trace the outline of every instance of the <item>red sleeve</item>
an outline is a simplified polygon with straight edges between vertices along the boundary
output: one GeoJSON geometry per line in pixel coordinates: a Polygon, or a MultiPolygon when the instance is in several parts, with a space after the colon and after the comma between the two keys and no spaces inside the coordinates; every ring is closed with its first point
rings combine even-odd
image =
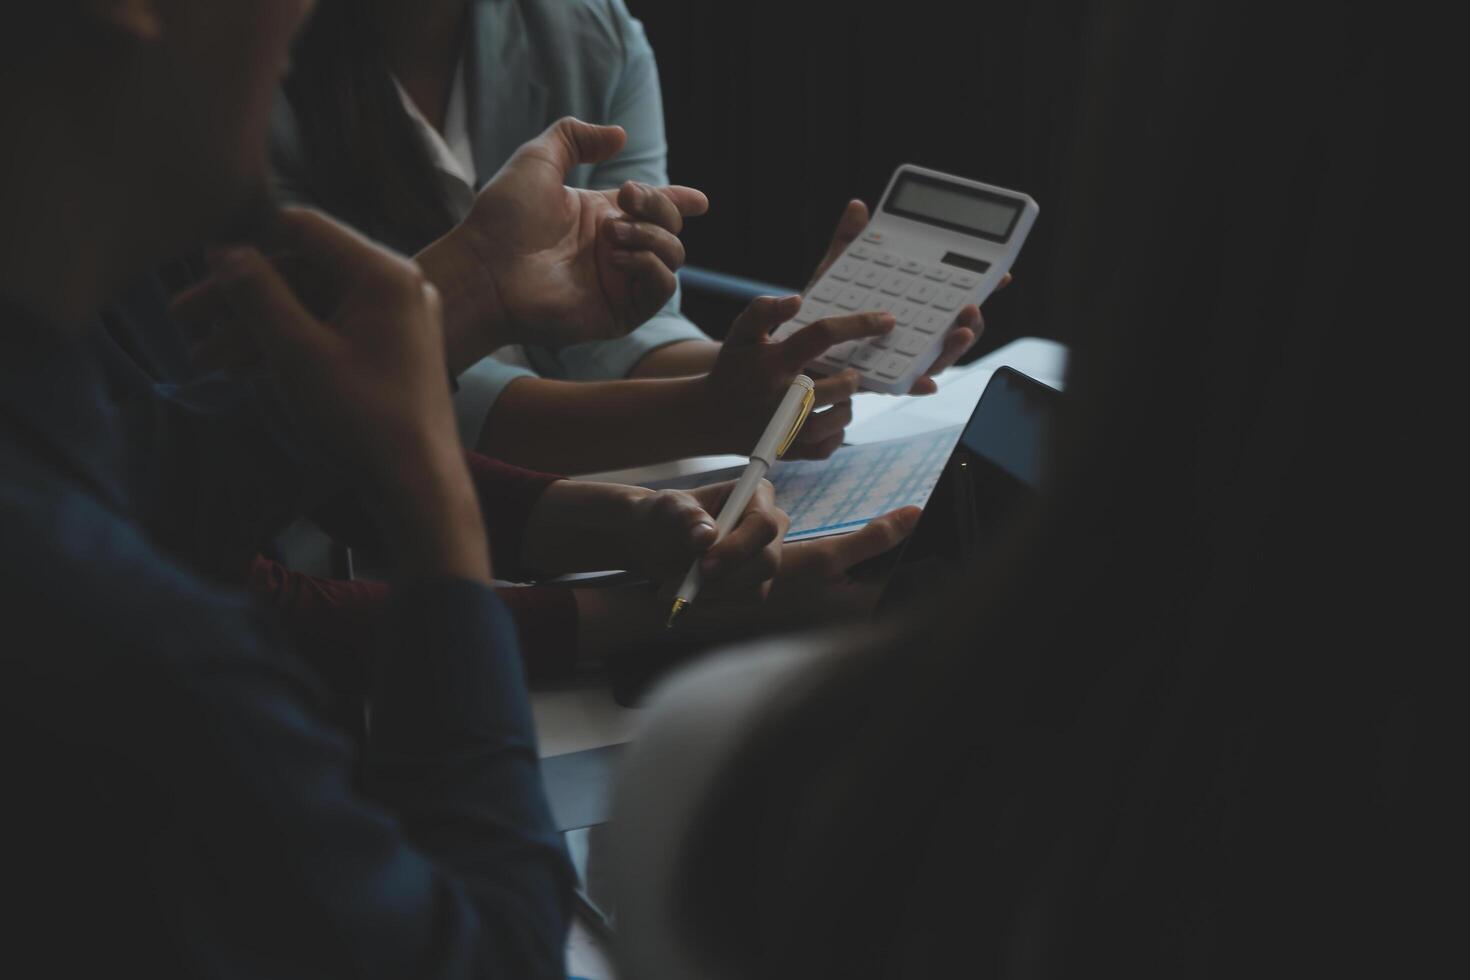
{"type": "MultiPolygon", "coordinates": [[[[257,555],[248,573],[247,591],[275,611],[301,653],[342,697],[359,700],[365,694],[372,665],[377,661],[383,639],[394,634],[387,628],[392,587],[382,582],[321,579],[288,570],[276,562],[257,555]]],[[[513,614],[521,640],[521,649],[529,679],[540,682],[568,675],[577,662],[578,624],[576,602],[569,589],[547,586],[501,588],[497,592],[513,614]]]]}
{"type": "MultiPolygon", "coordinates": [[[[524,532],[536,503],[548,487],[562,477],[516,467],[474,452],[466,452],[466,461],[478,495],[491,546],[495,572],[498,577],[510,580],[529,578],[530,572],[522,563],[524,532]]],[[[503,592],[502,599],[510,601],[503,592]]],[[[517,606],[511,602],[512,611],[517,606]]]]}
{"type": "MultiPolygon", "coordinates": [[[[563,477],[520,468],[473,452],[465,452],[466,461],[478,497],[490,544],[496,575],[504,579],[518,581],[531,577],[522,562],[524,531],[535,505],[546,488],[563,477]]],[[[311,518],[332,538],[351,547],[373,547],[377,540],[376,531],[356,494],[342,494],[315,510],[311,518]]]]}

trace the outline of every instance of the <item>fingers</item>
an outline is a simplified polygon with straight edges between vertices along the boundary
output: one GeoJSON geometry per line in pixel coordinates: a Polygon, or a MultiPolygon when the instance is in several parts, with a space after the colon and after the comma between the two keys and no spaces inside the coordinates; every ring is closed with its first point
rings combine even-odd
{"type": "Polygon", "coordinates": [[[773,485],[768,481],[762,481],[745,512],[731,532],[711,547],[701,561],[700,568],[706,581],[719,583],[723,589],[738,590],[755,587],[773,578],[779,569],[781,541],[789,524],[789,518],[775,506],[773,485]]]}
{"type": "Polygon", "coordinates": [[[212,281],[228,307],[229,315],[219,322],[220,330],[244,329],[255,344],[277,365],[288,369],[302,361],[315,362],[330,354],[338,339],[302,306],[283,277],[256,249],[246,247],[232,250],[212,281]]]}
{"type": "Polygon", "coordinates": [[[891,550],[912,534],[922,514],[922,510],[914,505],[890,512],[875,519],[858,531],[828,539],[831,543],[832,570],[839,573],[845,572],[864,561],[891,550]]]}
{"type": "Polygon", "coordinates": [[[801,446],[799,454],[795,454],[801,458],[817,460],[827,459],[843,445],[845,432],[839,432],[827,438],[814,444],[801,446]]]}
{"type": "Polygon", "coordinates": [[[650,512],[647,525],[655,530],[649,536],[650,543],[654,545],[653,566],[649,571],[658,576],[682,576],[691,562],[706,552],[718,536],[714,519],[692,495],[679,491],[660,491],[648,501],[650,512]]]}
{"type": "Polygon", "coordinates": [[[945,336],[940,352],[931,366],[925,373],[928,378],[938,374],[951,366],[972,346],[976,339],[974,333],[967,328],[955,328],[945,336]]]}
{"type": "Polygon", "coordinates": [[[694,188],[678,185],[668,185],[657,189],[659,193],[667,197],[674,202],[681,215],[688,217],[705,215],[709,210],[709,199],[704,193],[694,188]]]}
{"type": "MultiPolygon", "coordinates": [[[[179,324],[197,333],[202,333],[212,329],[233,314],[225,288],[216,275],[182,291],[170,301],[170,313],[179,324]]],[[[225,263],[222,257],[216,264],[221,266],[225,263]]]]}
{"type": "Polygon", "coordinates": [[[814,380],[814,404],[817,408],[848,402],[859,389],[861,378],[856,370],[849,368],[832,375],[814,380]]]}
{"type": "Polygon", "coordinates": [[[803,299],[798,295],[783,297],[756,297],[735,320],[726,334],[725,345],[744,345],[764,342],[770,331],[797,315],[803,299]]]}
{"type": "Polygon", "coordinates": [[[658,188],[632,181],[626,181],[617,194],[617,204],[627,215],[635,219],[655,224],[677,235],[683,229],[683,217],[704,214],[708,209],[708,200],[704,194],[692,188],[673,186],[658,188]]]}
{"type": "Polygon", "coordinates": [[[626,143],[626,133],[620,126],[596,126],[571,117],[564,117],[553,124],[530,144],[542,150],[560,170],[564,178],[575,165],[602,162],[617,154],[626,143]]]}
{"type": "Polygon", "coordinates": [[[916,381],[909,394],[918,395],[931,394],[938,390],[932,377],[952,366],[975,344],[984,328],[984,321],[978,307],[972,304],[962,309],[950,331],[946,334],[939,355],[924,375],[916,381]]]}
{"type": "Polygon", "coordinates": [[[604,223],[604,233],[610,243],[616,248],[635,251],[650,251],[671,269],[678,269],[685,261],[685,248],[681,241],[671,232],[655,224],[622,220],[611,220],[604,223]]]}
{"type": "Polygon", "coordinates": [[[804,444],[813,446],[825,443],[836,437],[839,442],[847,425],[852,422],[853,410],[850,400],[836,404],[823,411],[812,413],[803,425],[799,438],[804,444]]]}
{"type": "Polygon", "coordinates": [[[845,251],[862,232],[870,220],[868,208],[862,200],[854,199],[846,205],[829,244],[828,255],[833,258],[845,251]]]}
{"type": "Polygon", "coordinates": [[[677,279],[674,272],[654,252],[615,250],[608,253],[608,261],[627,278],[631,305],[632,324],[624,324],[625,327],[643,323],[661,309],[674,294],[677,288],[677,279]]]}
{"type": "Polygon", "coordinates": [[[883,335],[891,331],[895,324],[894,316],[887,313],[859,313],[850,315],[825,318],[802,328],[783,341],[783,354],[789,367],[795,370],[816,359],[833,346],[847,341],[883,335]]]}

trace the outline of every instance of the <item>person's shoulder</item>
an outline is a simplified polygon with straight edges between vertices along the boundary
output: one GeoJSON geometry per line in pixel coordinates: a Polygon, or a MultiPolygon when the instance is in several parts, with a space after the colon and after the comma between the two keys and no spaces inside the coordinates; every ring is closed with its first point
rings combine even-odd
{"type": "Polygon", "coordinates": [[[565,55],[587,56],[605,53],[625,56],[630,46],[643,43],[643,34],[623,0],[475,0],[478,16],[519,20],[533,41],[555,41],[565,55]],[[571,46],[570,52],[562,46],[571,46]]]}

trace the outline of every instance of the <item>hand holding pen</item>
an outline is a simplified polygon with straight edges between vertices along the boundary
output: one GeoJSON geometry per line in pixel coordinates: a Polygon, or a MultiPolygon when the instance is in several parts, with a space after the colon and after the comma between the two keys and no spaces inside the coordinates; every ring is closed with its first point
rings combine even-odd
{"type": "MultiPolygon", "coordinates": [[[[777,458],[792,444],[811,410],[814,399],[814,381],[802,374],[794,380],[756,446],[745,469],[724,504],[716,521],[716,542],[727,535],[740,519],[756,490],[777,458]]],[[[700,565],[697,561],[689,570],[676,594],[667,625],[672,627],[681,614],[696,598],[703,581],[700,565]]]]}

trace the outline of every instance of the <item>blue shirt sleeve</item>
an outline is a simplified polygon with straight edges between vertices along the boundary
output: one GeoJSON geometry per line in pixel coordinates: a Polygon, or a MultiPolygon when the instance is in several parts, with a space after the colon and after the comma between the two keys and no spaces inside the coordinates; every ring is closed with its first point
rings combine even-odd
{"type": "Polygon", "coordinates": [[[29,855],[8,871],[16,888],[54,891],[54,882],[71,881],[74,895],[61,920],[39,903],[25,913],[36,930],[73,931],[72,942],[47,950],[50,966],[117,952],[104,937],[125,937],[130,963],[172,963],[209,976],[561,977],[572,880],[570,866],[544,797],[520,657],[508,613],[488,588],[461,580],[420,584],[398,598],[395,650],[379,667],[367,748],[359,766],[346,739],[320,719],[320,687],[242,597],[210,587],[160,556],[135,530],[84,494],[35,480],[21,463],[17,479],[0,496],[11,558],[0,575],[14,644],[8,643],[2,762],[31,746],[51,746],[45,769],[5,766],[19,781],[7,810],[26,831],[29,855]],[[83,834],[68,819],[104,786],[105,809],[93,801],[83,834]],[[48,792],[26,782],[35,771],[64,774],[48,792]]]}
{"type": "Polygon", "coordinates": [[[484,425],[494,404],[509,385],[520,378],[537,376],[537,372],[523,366],[506,362],[493,357],[487,357],[474,364],[457,378],[458,387],[453,396],[453,402],[457,428],[463,445],[472,448],[478,445],[484,425]]]}

